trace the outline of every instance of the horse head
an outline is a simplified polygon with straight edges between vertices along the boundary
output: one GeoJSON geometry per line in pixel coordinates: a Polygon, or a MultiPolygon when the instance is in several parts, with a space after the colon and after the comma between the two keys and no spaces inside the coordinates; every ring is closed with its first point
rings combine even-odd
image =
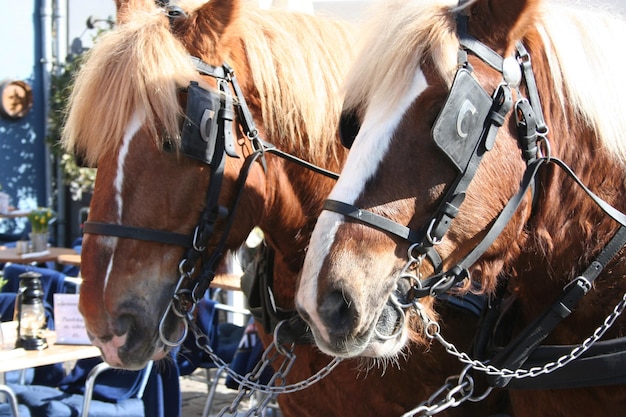
{"type": "MultiPolygon", "coordinates": [[[[564,175],[543,167],[527,181],[538,159],[558,156],[580,174],[582,180],[620,208],[624,201],[609,189],[622,190],[624,146],[616,134],[625,121],[613,108],[602,114],[601,92],[620,102],[623,98],[596,74],[609,72],[604,78],[614,80],[619,59],[612,57],[601,34],[593,38],[581,12],[547,5],[537,0],[494,1],[478,0],[466,2],[394,2],[373,13],[371,34],[348,75],[341,130],[344,143],[351,146],[349,156],[313,232],[297,294],[297,307],[310,324],[320,350],[335,356],[395,356],[410,341],[434,330],[417,317],[437,318],[432,298],[450,292],[478,291],[492,296],[500,281],[512,293],[527,301],[522,314],[527,314],[555,296],[586,258],[584,250],[598,250],[616,228],[608,217],[600,221],[597,208],[576,185],[562,185],[564,175]],[[581,45],[585,65],[574,65],[573,45],[581,45]],[[541,286],[521,277],[536,269],[543,279],[541,286]],[[592,219],[573,221],[563,211],[588,213],[592,219]],[[499,221],[504,210],[507,221],[499,221]]],[[[608,32],[622,25],[603,17],[608,32]]]]}
{"type": "MultiPolygon", "coordinates": [[[[293,237],[313,228],[313,212],[322,204],[289,185],[289,168],[283,169],[285,161],[264,151],[273,144],[288,152],[298,150],[300,157],[337,169],[343,152],[334,141],[340,105],[336,98],[337,78],[350,54],[334,58],[320,47],[306,49],[309,42],[348,42],[348,31],[335,23],[316,29],[307,16],[242,7],[241,1],[215,0],[198,5],[157,7],[150,1],[118,2],[118,25],[98,39],[76,78],[64,135],[65,145],[98,170],[83,242],[80,308],[90,337],[111,365],[127,368],[141,368],[148,360],[163,358],[185,335],[184,315],[209,284],[200,276],[213,273],[225,252],[239,248],[255,226],[280,231],[265,237],[282,245],[280,232],[293,237]],[[174,304],[171,299],[182,292],[191,296],[174,304]],[[282,211],[263,208],[282,204],[282,211]]],[[[306,239],[283,245],[296,264],[302,260],[306,239]]],[[[318,179],[310,172],[301,181],[329,189],[333,181],[318,179]]],[[[278,297],[293,297],[294,281],[278,297]]]]}

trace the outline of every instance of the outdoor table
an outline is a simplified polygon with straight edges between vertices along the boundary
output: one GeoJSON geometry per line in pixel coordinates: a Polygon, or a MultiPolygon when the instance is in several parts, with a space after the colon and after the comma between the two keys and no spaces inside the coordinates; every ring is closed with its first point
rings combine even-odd
{"type": "MultiPolygon", "coordinates": [[[[47,349],[37,350],[26,350],[22,348],[0,349],[0,376],[6,372],[70,361],[101,356],[100,349],[92,345],[81,345],[55,344],[56,336],[54,331],[50,330],[46,330],[45,335],[48,345],[47,349]]],[[[17,335],[17,322],[13,321],[1,322],[4,339],[4,345],[14,346],[17,335]]]]}
{"type": "Polygon", "coordinates": [[[16,248],[5,248],[0,250],[0,263],[12,263],[29,264],[34,263],[57,262],[58,257],[61,255],[72,254],[76,254],[76,250],[69,248],[55,247],[51,247],[46,250],[47,251],[18,254],[16,248]]]}

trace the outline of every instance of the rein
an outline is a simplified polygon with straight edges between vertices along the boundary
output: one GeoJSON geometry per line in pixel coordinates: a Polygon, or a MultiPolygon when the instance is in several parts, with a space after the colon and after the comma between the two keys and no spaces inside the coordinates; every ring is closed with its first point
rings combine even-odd
{"type": "MultiPolygon", "coordinates": [[[[535,388],[534,381],[546,388],[580,387],[607,384],[620,384],[626,382],[626,338],[619,338],[605,343],[597,341],[625,309],[626,295],[596,332],[580,346],[539,346],[555,327],[572,312],[577,304],[591,288],[595,279],[626,243],[626,215],[608,204],[586,187],[565,162],[551,155],[545,122],[529,54],[521,42],[516,43],[517,57],[504,58],[467,33],[467,16],[458,13],[457,27],[460,44],[459,67],[445,104],[433,127],[433,136],[437,145],[449,158],[459,173],[436,212],[418,232],[396,222],[350,204],[328,199],[323,207],[409,242],[408,261],[401,271],[400,278],[408,280],[412,288],[397,303],[404,309],[415,308],[422,319],[427,336],[439,340],[447,351],[468,365],[457,380],[449,382],[429,400],[406,415],[421,411],[430,415],[466,400],[478,401],[487,396],[491,388],[480,398],[473,398],[473,381],[467,372],[471,368],[488,374],[490,387],[504,387],[511,381],[512,389],[535,388]],[[440,335],[438,324],[427,316],[419,301],[424,296],[441,297],[453,287],[470,278],[469,269],[485,252],[505,228],[527,193],[531,191],[535,202],[534,183],[540,168],[551,163],[563,170],[595,203],[607,215],[622,226],[583,273],[567,284],[555,302],[508,345],[496,352],[492,359],[484,361],[475,360],[460,352],[440,335]],[[443,272],[441,259],[435,250],[458,213],[484,153],[492,149],[498,128],[514,106],[519,144],[527,166],[518,190],[505,206],[480,242],[457,264],[443,272]],[[504,82],[497,87],[490,100],[485,100],[486,93],[473,79],[467,57],[468,52],[473,54],[503,75],[504,82]],[[460,130],[459,109],[468,102],[474,104],[469,94],[480,104],[474,107],[481,114],[474,130],[470,127],[467,132],[460,130]],[[427,256],[434,267],[434,274],[424,279],[419,271],[423,261],[427,256]],[[579,362],[577,375],[562,369],[564,365],[582,356],[587,351],[591,352],[579,362]],[[529,98],[525,100],[518,89],[523,78],[526,84],[529,98]],[[529,372],[520,368],[527,360],[534,365],[529,372]],[[513,106],[511,89],[516,89],[519,99],[513,106]],[[462,399],[455,399],[453,395],[461,393],[462,399]],[[520,381],[529,376],[532,381],[520,381]],[[457,117],[457,126],[451,123],[457,117]]],[[[479,338],[488,339],[491,328],[481,328],[479,338]]]]}

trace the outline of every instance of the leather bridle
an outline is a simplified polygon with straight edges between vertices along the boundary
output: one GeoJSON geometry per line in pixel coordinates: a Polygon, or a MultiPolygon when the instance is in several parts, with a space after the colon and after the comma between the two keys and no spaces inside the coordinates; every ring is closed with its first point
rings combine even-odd
{"type": "MultiPolygon", "coordinates": [[[[210,164],[210,178],[206,195],[206,203],[192,234],[188,235],[174,232],[120,224],[88,221],[84,225],[84,233],[147,241],[185,247],[187,251],[181,260],[178,268],[180,277],[173,294],[172,301],[161,318],[159,329],[161,339],[166,345],[177,346],[185,339],[187,331],[187,322],[185,321],[185,330],[179,340],[171,341],[165,337],[163,326],[170,311],[182,318],[192,312],[195,305],[209,287],[218,265],[225,254],[226,240],[234,223],[235,215],[250,170],[255,162],[259,162],[266,171],[265,153],[271,153],[318,173],[337,180],[338,175],[278,149],[261,138],[236,77],[232,68],[226,63],[218,67],[210,65],[195,57],[190,57],[198,73],[216,78],[221,102],[217,123],[219,128],[210,164]],[[235,119],[250,144],[252,151],[245,159],[237,181],[235,197],[229,208],[218,205],[218,200],[223,181],[225,161],[227,157],[238,157],[229,144],[232,142],[232,124],[235,119]],[[224,218],[225,225],[217,244],[210,254],[206,250],[215,228],[216,222],[224,218]],[[196,271],[197,263],[201,263],[201,271],[196,271]],[[236,120],[232,109],[233,105],[236,109],[237,116],[236,120]]],[[[187,155],[203,161],[205,156],[187,155]]],[[[197,119],[189,122],[200,124],[197,119]]]]}
{"type": "MultiPolygon", "coordinates": [[[[521,42],[516,43],[516,57],[504,58],[469,34],[467,30],[467,16],[461,12],[457,16],[457,31],[460,43],[459,67],[445,105],[438,119],[451,126],[454,119],[442,116],[458,112],[458,101],[453,99],[456,85],[461,78],[471,79],[471,67],[467,60],[467,54],[473,54],[503,75],[503,81],[491,96],[491,104],[479,124],[484,127],[462,155],[458,157],[458,138],[434,138],[438,146],[451,160],[459,172],[439,207],[421,229],[417,231],[371,212],[338,200],[327,200],[323,209],[335,212],[406,241],[410,244],[408,252],[409,262],[402,270],[403,278],[408,278],[412,284],[411,289],[398,301],[407,309],[424,296],[442,296],[449,290],[469,278],[469,268],[476,263],[504,229],[529,191],[533,191],[533,201],[538,197],[534,193],[535,180],[542,165],[552,164],[562,169],[596,204],[604,213],[622,226],[584,272],[566,285],[557,300],[551,305],[517,337],[490,359],[492,366],[518,370],[534,353],[543,354],[543,361],[556,360],[554,350],[547,354],[539,345],[562,320],[570,314],[581,299],[591,288],[595,279],[626,243],[626,216],[590,191],[568,166],[558,158],[551,156],[545,123],[529,54],[521,42]],[[465,198],[467,188],[474,177],[483,155],[493,147],[497,131],[512,107],[515,111],[519,145],[527,166],[518,190],[501,211],[481,241],[458,263],[443,272],[442,259],[435,250],[458,213],[465,198]],[[426,278],[408,272],[426,257],[431,261],[435,273],[426,278]],[[525,82],[529,99],[524,98],[518,88],[523,79],[525,82]],[[519,98],[513,106],[511,89],[516,89],[519,98]],[[451,103],[457,107],[448,112],[446,106],[451,103]]],[[[603,343],[597,343],[599,353],[589,358],[586,369],[614,369],[612,374],[599,377],[595,371],[580,375],[576,381],[569,374],[567,378],[555,378],[547,382],[549,388],[597,384],[598,380],[620,383],[626,382],[624,366],[605,366],[612,360],[626,365],[626,338],[616,338],[603,351],[603,343]]],[[[500,377],[490,379],[490,384],[501,387],[507,385],[512,378],[500,377]]],[[[530,380],[516,380],[512,385],[518,388],[531,388],[535,377],[530,380]]],[[[476,88],[471,81],[468,88],[476,88]]]]}

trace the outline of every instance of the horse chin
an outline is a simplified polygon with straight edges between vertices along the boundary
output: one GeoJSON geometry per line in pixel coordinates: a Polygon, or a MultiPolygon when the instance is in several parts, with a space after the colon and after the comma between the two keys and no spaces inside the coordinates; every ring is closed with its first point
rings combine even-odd
{"type": "MultiPolygon", "coordinates": [[[[131,370],[138,370],[144,368],[150,360],[160,360],[166,357],[170,349],[167,345],[162,342],[157,332],[155,336],[152,340],[139,337],[140,331],[133,331],[121,335],[104,338],[100,338],[89,334],[92,344],[100,349],[104,361],[113,367],[131,370]]],[[[184,330],[182,324],[178,325],[173,324],[166,326],[172,329],[169,333],[170,340],[177,340],[181,338],[184,330]]]]}
{"type": "Polygon", "coordinates": [[[400,353],[408,341],[408,333],[406,325],[406,316],[398,307],[396,303],[390,298],[384,307],[374,327],[373,337],[361,356],[376,358],[381,358],[394,357],[400,353]]]}
{"type": "Polygon", "coordinates": [[[401,352],[406,345],[408,340],[407,319],[398,307],[396,303],[390,299],[384,307],[380,315],[367,332],[359,337],[344,339],[339,343],[330,344],[317,334],[314,327],[311,327],[313,331],[316,342],[321,351],[329,355],[344,358],[366,357],[369,358],[394,358],[401,352]]]}

